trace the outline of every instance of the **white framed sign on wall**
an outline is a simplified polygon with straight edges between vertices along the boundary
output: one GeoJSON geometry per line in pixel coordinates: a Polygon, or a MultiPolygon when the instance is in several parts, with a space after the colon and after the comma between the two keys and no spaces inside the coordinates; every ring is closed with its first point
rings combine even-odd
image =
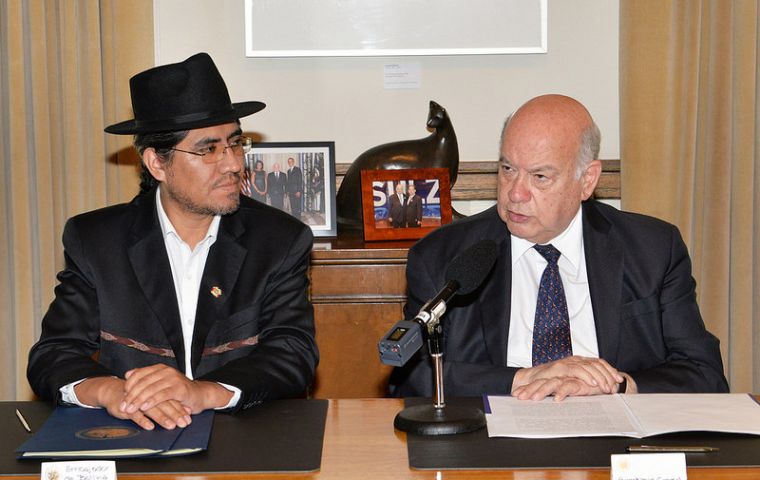
{"type": "Polygon", "coordinates": [[[547,53],[547,0],[245,0],[246,57],[300,57],[508,54],[547,53]]]}

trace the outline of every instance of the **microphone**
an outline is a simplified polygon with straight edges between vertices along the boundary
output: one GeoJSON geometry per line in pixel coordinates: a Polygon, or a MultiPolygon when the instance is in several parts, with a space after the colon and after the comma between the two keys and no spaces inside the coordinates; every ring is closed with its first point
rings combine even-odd
{"type": "Polygon", "coordinates": [[[490,240],[481,240],[454,258],[447,267],[445,274],[446,284],[435,296],[424,304],[416,316],[411,321],[403,320],[396,323],[378,344],[381,362],[388,365],[397,366],[403,366],[422,345],[422,327],[426,328],[430,331],[437,327],[439,319],[445,314],[448,302],[456,295],[466,295],[477,289],[482,283],[492,268],[498,256],[498,249],[496,243],[490,240]]]}
{"type": "Polygon", "coordinates": [[[480,286],[486,276],[490,271],[497,257],[497,248],[495,242],[488,240],[482,240],[455,257],[448,266],[445,274],[446,284],[432,299],[425,303],[413,321],[420,321],[426,324],[430,322],[432,316],[440,317],[446,312],[446,304],[456,295],[465,295],[471,293],[480,286]]]}

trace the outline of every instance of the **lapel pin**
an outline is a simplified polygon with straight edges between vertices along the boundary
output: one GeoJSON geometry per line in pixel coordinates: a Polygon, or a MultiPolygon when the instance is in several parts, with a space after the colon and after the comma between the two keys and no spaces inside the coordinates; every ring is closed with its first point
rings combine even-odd
{"type": "Polygon", "coordinates": [[[215,298],[219,298],[222,294],[222,290],[219,287],[215,286],[211,288],[210,292],[215,298]]]}

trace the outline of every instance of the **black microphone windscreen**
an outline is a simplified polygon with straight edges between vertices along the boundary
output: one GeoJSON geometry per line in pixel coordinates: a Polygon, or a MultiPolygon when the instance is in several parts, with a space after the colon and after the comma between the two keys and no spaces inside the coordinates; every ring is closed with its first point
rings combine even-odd
{"type": "Polygon", "coordinates": [[[488,240],[481,240],[473,245],[453,259],[447,268],[446,273],[446,281],[456,281],[460,285],[457,294],[462,295],[468,294],[478,288],[490,271],[494,264],[498,256],[498,248],[495,242],[488,240]]]}

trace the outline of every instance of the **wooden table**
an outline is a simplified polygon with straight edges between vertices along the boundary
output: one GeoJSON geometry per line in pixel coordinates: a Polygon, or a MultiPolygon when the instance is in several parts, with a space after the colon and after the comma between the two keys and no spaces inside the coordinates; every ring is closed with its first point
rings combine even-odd
{"type": "MultiPolygon", "coordinates": [[[[330,401],[327,419],[321,470],[312,474],[230,474],[150,475],[118,474],[131,480],[234,480],[272,478],[284,480],[297,479],[365,480],[442,479],[587,480],[608,480],[610,474],[609,469],[546,470],[436,471],[410,470],[408,466],[405,434],[395,431],[392,425],[394,416],[402,407],[402,401],[395,399],[341,399],[330,401]]],[[[706,479],[725,480],[760,479],[760,468],[690,468],[687,473],[690,480],[706,479]]],[[[24,480],[36,480],[40,476],[15,477],[24,480]]]]}

